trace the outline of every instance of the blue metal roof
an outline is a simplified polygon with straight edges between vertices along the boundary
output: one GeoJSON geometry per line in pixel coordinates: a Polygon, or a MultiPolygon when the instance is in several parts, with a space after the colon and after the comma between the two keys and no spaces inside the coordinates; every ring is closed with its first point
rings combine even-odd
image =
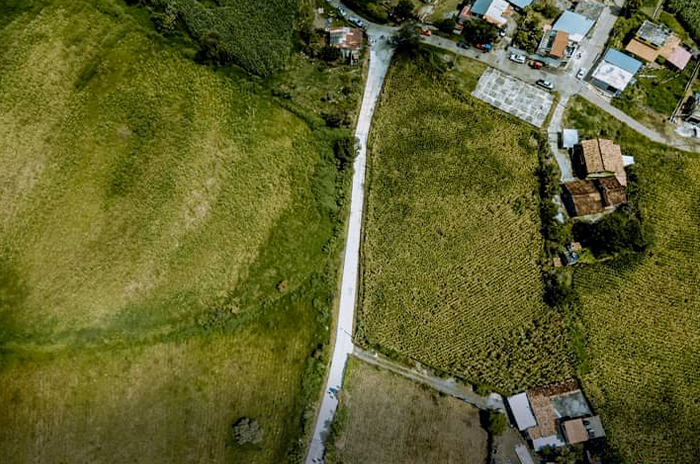
{"type": "Polygon", "coordinates": [[[630,73],[635,75],[642,65],[642,63],[628,55],[624,54],[617,50],[610,48],[607,52],[604,58],[604,61],[609,63],[630,73]]]}
{"type": "Polygon", "coordinates": [[[579,14],[569,11],[564,11],[563,13],[553,25],[553,30],[567,32],[573,41],[579,42],[583,38],[594,25],[595,22],[579,14]]]}
{"type": "Polygon", "coordinates": [[[508,2],[522,9],[524,9],[528,6],[534,1],[532,0],[508,0],[508,2]]]}
{"type": "Polygon", "coordinates": [[[494,0],[476,0],[472,7],[470,11],[472,14],[483,15],[488,11],[488,9],[493,1],[494,0]]]}

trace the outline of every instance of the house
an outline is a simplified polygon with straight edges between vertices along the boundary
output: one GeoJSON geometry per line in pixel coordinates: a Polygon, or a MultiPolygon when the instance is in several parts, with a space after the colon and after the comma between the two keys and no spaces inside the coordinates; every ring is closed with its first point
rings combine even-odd
{"type": "Polygon", "coordinates": [[[613,210],[618,206],[627,202],[625,187],[620,184],[616,177],[610,177],[591,180],[577,180],[563,184],[562,195],[562,200],[566,207],[571,217],[599,214],[613,210]]]}
{"type": "Polygon", "coordinates": [[[635,35],[629,42],[625,48],[625,50],[647,62],[652,62],[661,56],[671,65],[677,69],[682,70],[686,67],[692,56],[690,52],[684,48],[682,43],[678,37],[668,28],[662,25],[658,25],[647,20],[644,22],[635,35]]]}
{"type": "Polygon", "coordinates": [[[360,53],[363,42],[363,33],[361,29],[357,28],[344,27],[332,28],[329,31],[329,45],[339,48],[343,57],[352,61],[357,61],[360,57],[360,53]]]}
{"type": "Polygon", "coordinates": [[[552,31],[554,34],[548,54],[552,57],[561,60],[566,56],[566,51],[569,41],[569,33],[562,31],[552,31]]]}
{"type": "Polygon", "coordinates": [[[580,14],[569,11],[564,11],[562,14],[552,26],[552,30],[566,32],[569,36],[569,40],[577,44],[586,36],[595,23],[594,21],[580,14]]]}
{"type": "Polygon", "coordinates": [[[563,422],[562,425],[564,435],[568,444],[573,445],[585,442],[591,439],[600,438],[606,436],[599,416],[590,416],[592,417],[578,418],[563,422]]]}
{"type": "Polygon", "coordinates": [[[621,185],[626,186],[627,179],[620,146],[610,140],[604,139],[591,139],[582,141],[575,149],[574,154],[580,168],[582,168],[586,178],[594,178],[605,177],[613,175],[618,179],[621,185]]]}
{"type": "Polygon", "coordinates": [[[603,90],[617,96],[633,81],[634,77],[643,64],[641,62],[617,50],[611,48],[606,53],[603,59],[593,74],[591,82],[598,87],[603,90]]]}
{"type": "Polygon", "coordinates": [[[505,0],[476,0],[471,6],[469,12],[471,16],[480,18],[500,28],[505,27],[512,10],[511,5],[505,0]]]}
{"type": "MultiPolygon", "coordinates": [[[[515,419],[518,428],[529,441],[537,452],[546,446],[555,447],[561,447],[567,444],[567,430],[562,426],[569,421],[575,419],[587,419],[593,416],[587,401],[573,379],[563,382],[534,389],[509,397],[507,401],[509,408],[515,419]]],[[[582,430],[579,424],[571,424],[571,433],[580,433],[573,438],[579,439],[583,437],[582,430]]],[[[600,434],[600,430],[596,428],[599,423],[594,420],[590,428],[595,430],[594,434],[600,434]]],[[[587,433],[586,424],[582,422],[583,428],[587,433]]]]}

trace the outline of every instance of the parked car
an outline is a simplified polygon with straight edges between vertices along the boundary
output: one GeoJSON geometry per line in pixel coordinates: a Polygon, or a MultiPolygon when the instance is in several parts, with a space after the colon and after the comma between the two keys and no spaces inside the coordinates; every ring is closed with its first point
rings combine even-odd
{"type": "Polygon", "coordinates": [[[507,31],[504,27],[503,29],[499,29],[498,35],[501,37],[505,37],[507,32],[507,31]]]}
{"type": "Polygon", "coordinates": [[[457,47],[464,49],[469,49],[470,47],[468,43],[462,40],[457,43],[457,47]]]}
{"type": "Polygon", "coordinates": [[[577,72],[576,77],[578,79],[582,79],[585,77],[586,73],[586,71],[582,68],[577,72]]]}
{"type": "Polygon", "coordinates": [[[512,61],[520,64],[524,64],[526,62],[526,58],[524,55],[516,54],[511,54],[508,58],[512,61]]]}
{"type": "Polygon", "coordinates": [[[432,34],[431,30],[426,28],[421,28],[420,30],[420,34],[424,36],[431,36],[432,34]]]}
{"type": "Polygon", "coordinates": [[[347,9],[346,11],[343,7],[339,7],[337,10],[339,14],[343,17],[347,17],[347,9]]]}
{"type": "Polygon", "coordinates": [[[477,43],[476,48],[483,51],[484,53],[489,52],[492,50],[492,44],[478,44],[477,43]]]}
{"type": "Polygon", "coordinates": [[[354,25],[360,28],[365,29],[366,27],[362,20],[358,18],[354,17],[352,18],[350,18],[349,21],[350,22],[354,25]]]}
{"type": "Polygon", "coordinates": [[[538,80],[537,80],[536,84],[550,91],[554,89],[554,86],[552,82],[546,80],[540,79],[538,80]]]}
{"type": "Polygon", "coordinates": [[[532,60],[529,62],[529,66],[534,69],[541,69],[544,65],[545,64],[541,61],[536,60],[532,60]]]}

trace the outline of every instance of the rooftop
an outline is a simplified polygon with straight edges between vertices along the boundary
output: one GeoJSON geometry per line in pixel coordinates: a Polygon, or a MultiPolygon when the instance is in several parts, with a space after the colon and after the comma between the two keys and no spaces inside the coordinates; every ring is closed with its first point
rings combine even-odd
{"type": "Polygon", "coordinates": [[[586,17],[594,21],[595,21],[599,18],[605,7],[604,3],[594,0],[580,0],[576,5],[574,12],[586,17]]]}
{"type": "Polygon", "coordinates": [[[622,159],[621,147],[610,140],[604,139],[590,139],[581,142],[582,153],[587,175],[607,172],[614,173],[621,185],[627,185],[626,176],[622,159]]]}
{"type": "Polygon", "coordinates": [[[534,1],[532,0],[508,0],[508,2],[519,8],[524,9],[528,6],[534,1]]]}
{"type": "Polygon", "coordinates": [[[562,146],[565,148],[572,148],[579,143],[579,137],[578,130],[574,129],[564,129],[562,135],[562,146]]]}
{"type": "Polygon", "coordinates": [[[362,30],[358,28],[342,27],[338,28],[333,28],[329,30],[329,44],[339,48],[346,49],[355,50],[361,47],[363,40],[363,35],[362,30]]]}
{"type": "Polygon", "coordinates": [[[651,47],[635,39],[632,39],[625,48],[625,50],[646,61],[651,62],[655,61],[659,54],[659,50],[651,47]]]}
{"type": "Polygon", "coordinates": [[[678,69],[682,71],[686,67],[692,57],[691,53],[681,46],[675,47],[675,49],[667,59],[669,63],[670,63],[678,69]]]}
{"type": "Polygon", "coordinates": [[[605,432],[601,420],[599,416],[594,416],[590,417],[583,418],[583,422],[588,432],[589,438],[594,438],[605,437],[605,432]]]}
{"type": "Polygon", "coordinates": [[[623,91],[630,83],[634,77],[634,75],[616,66],[606,62],[601,62],[601,63],[593,74],[593,78],[619,91],[623,91]]]}
{"type": "Polygon", "coordinates": [[[572,445],[584,442],[588,440],[588,433],[583,423],[583,419],[577,419],[569,420],[563,423],[564,433],[568,443],[572,445]]]}
{"type": "Polygon", "coordinates": [[[560,59],[564,58],[569,39],[569,33],[562,31],[557,31],[549,53],[553,57],[560,59]]]}
{"type": "Polygon", "coordinates": [[[665,26],[656,24],[646,20],[639,29],[636,36],[642,41],[657,48],[659,48],[663,46],[672,34],[671,30],[665,26]]]}
{"type": "Polygon", "coordinates": [[[606,53],[604,58],[604,62],[611,64],[633,75],[637,73],[642,66],[641,62],[615,49],[610,48],[606,53]]]}
{"type": "Polygon", "coordinates": [[[569,11],[564,11],[562,14],[553,25],[553,30],[566,32],[570,35],[570,40],[577,43],[582,40],[594,25],[594,21],[580,14],[569,11]]]}
{"type": "Polygon", "coordinates": [[[573,211],[569,210],[572,216],[582,216],[601,213],[605,210],[600,193],[592,180],[577,180],[563,184],[564,192],[569,192],[571,199],[571,203],[566,203],[569,209],[573,208],[573,211]]]}
{"type": "Polygon", "coordinates": [[[530,427],[536,426],[537,423],[531,409],[526,393],[523,392],[518,394],[508,397],[507,401],[515,420],[519,430],[523,431],[530,427]]]}
{"type": "Polygon", "coordinates": [[[494,0],[476,0],[472,6],[470,10],[472,14],[481,15],[485,15],[494,0]]]}

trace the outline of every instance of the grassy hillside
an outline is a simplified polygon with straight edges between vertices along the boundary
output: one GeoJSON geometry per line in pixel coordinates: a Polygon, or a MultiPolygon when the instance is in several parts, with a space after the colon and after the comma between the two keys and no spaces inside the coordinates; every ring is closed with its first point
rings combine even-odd
{"type": "MultiPolygon", "coordinates": [[[[303,410],[317,392],[335,276],[335,248],[340,235],[348,172],[337,170],[332,143],[345,132],[325,128],[307,108],[297,107],[293,96],[281,106],[267,88],[230,69],[226,75],[195,64],[156,36],[144,12],[114,1],[56,1],[6,4],[0,30],[0,304],[0,462],[235,462],[280,463],[294,447],[301,432],[303,410]],[[266,433],[261,449],[241,448],[229,442],[231,422],[244,415],[258,419],[266,433]]],[[[335,83],[319,69],[313,77],[320,96],[338,89],[323,86],[335,83]]],[[[347,99],[358,98],[353,86],[348,87],[347,99]]],[[[348,77],[341,68],[333,75],[348,77]]]]}
{"type": "Polygon", "coordinates": [[[590,370],[582,373],[583,385],[603,419],[611,443],[630,462],[692,463],[700,460],[700,400],[700,378],[697,373],[700,362],[700,234],[698,230],[700,219],[700,159],[650,142],[585,102],[577,99],[566,115],[568,127],[583,128],[586,136],[606,135],[621,144],[623,153],[636,156],[641,211],[655,230],[655,243],[650,252],[635,259],[613,261],[577,268],[573,280],[580,301],[577,316],[585,334],[590,370]]]}
{"type": "Polygon", "coordinates": [[[400,58],[391,69],[373,128],[367,216],[363,248],[363,291],[358,336],[365,343],[474,381],[486,383],[506,393],[565,377],[571,373],[560,317],[543,304],[543,286],[538,263],[543,247],[539,222],[536,178],[538,137],[532,128],[464,94],[452,76],[432,76],[412,60],[400,58]]]}

